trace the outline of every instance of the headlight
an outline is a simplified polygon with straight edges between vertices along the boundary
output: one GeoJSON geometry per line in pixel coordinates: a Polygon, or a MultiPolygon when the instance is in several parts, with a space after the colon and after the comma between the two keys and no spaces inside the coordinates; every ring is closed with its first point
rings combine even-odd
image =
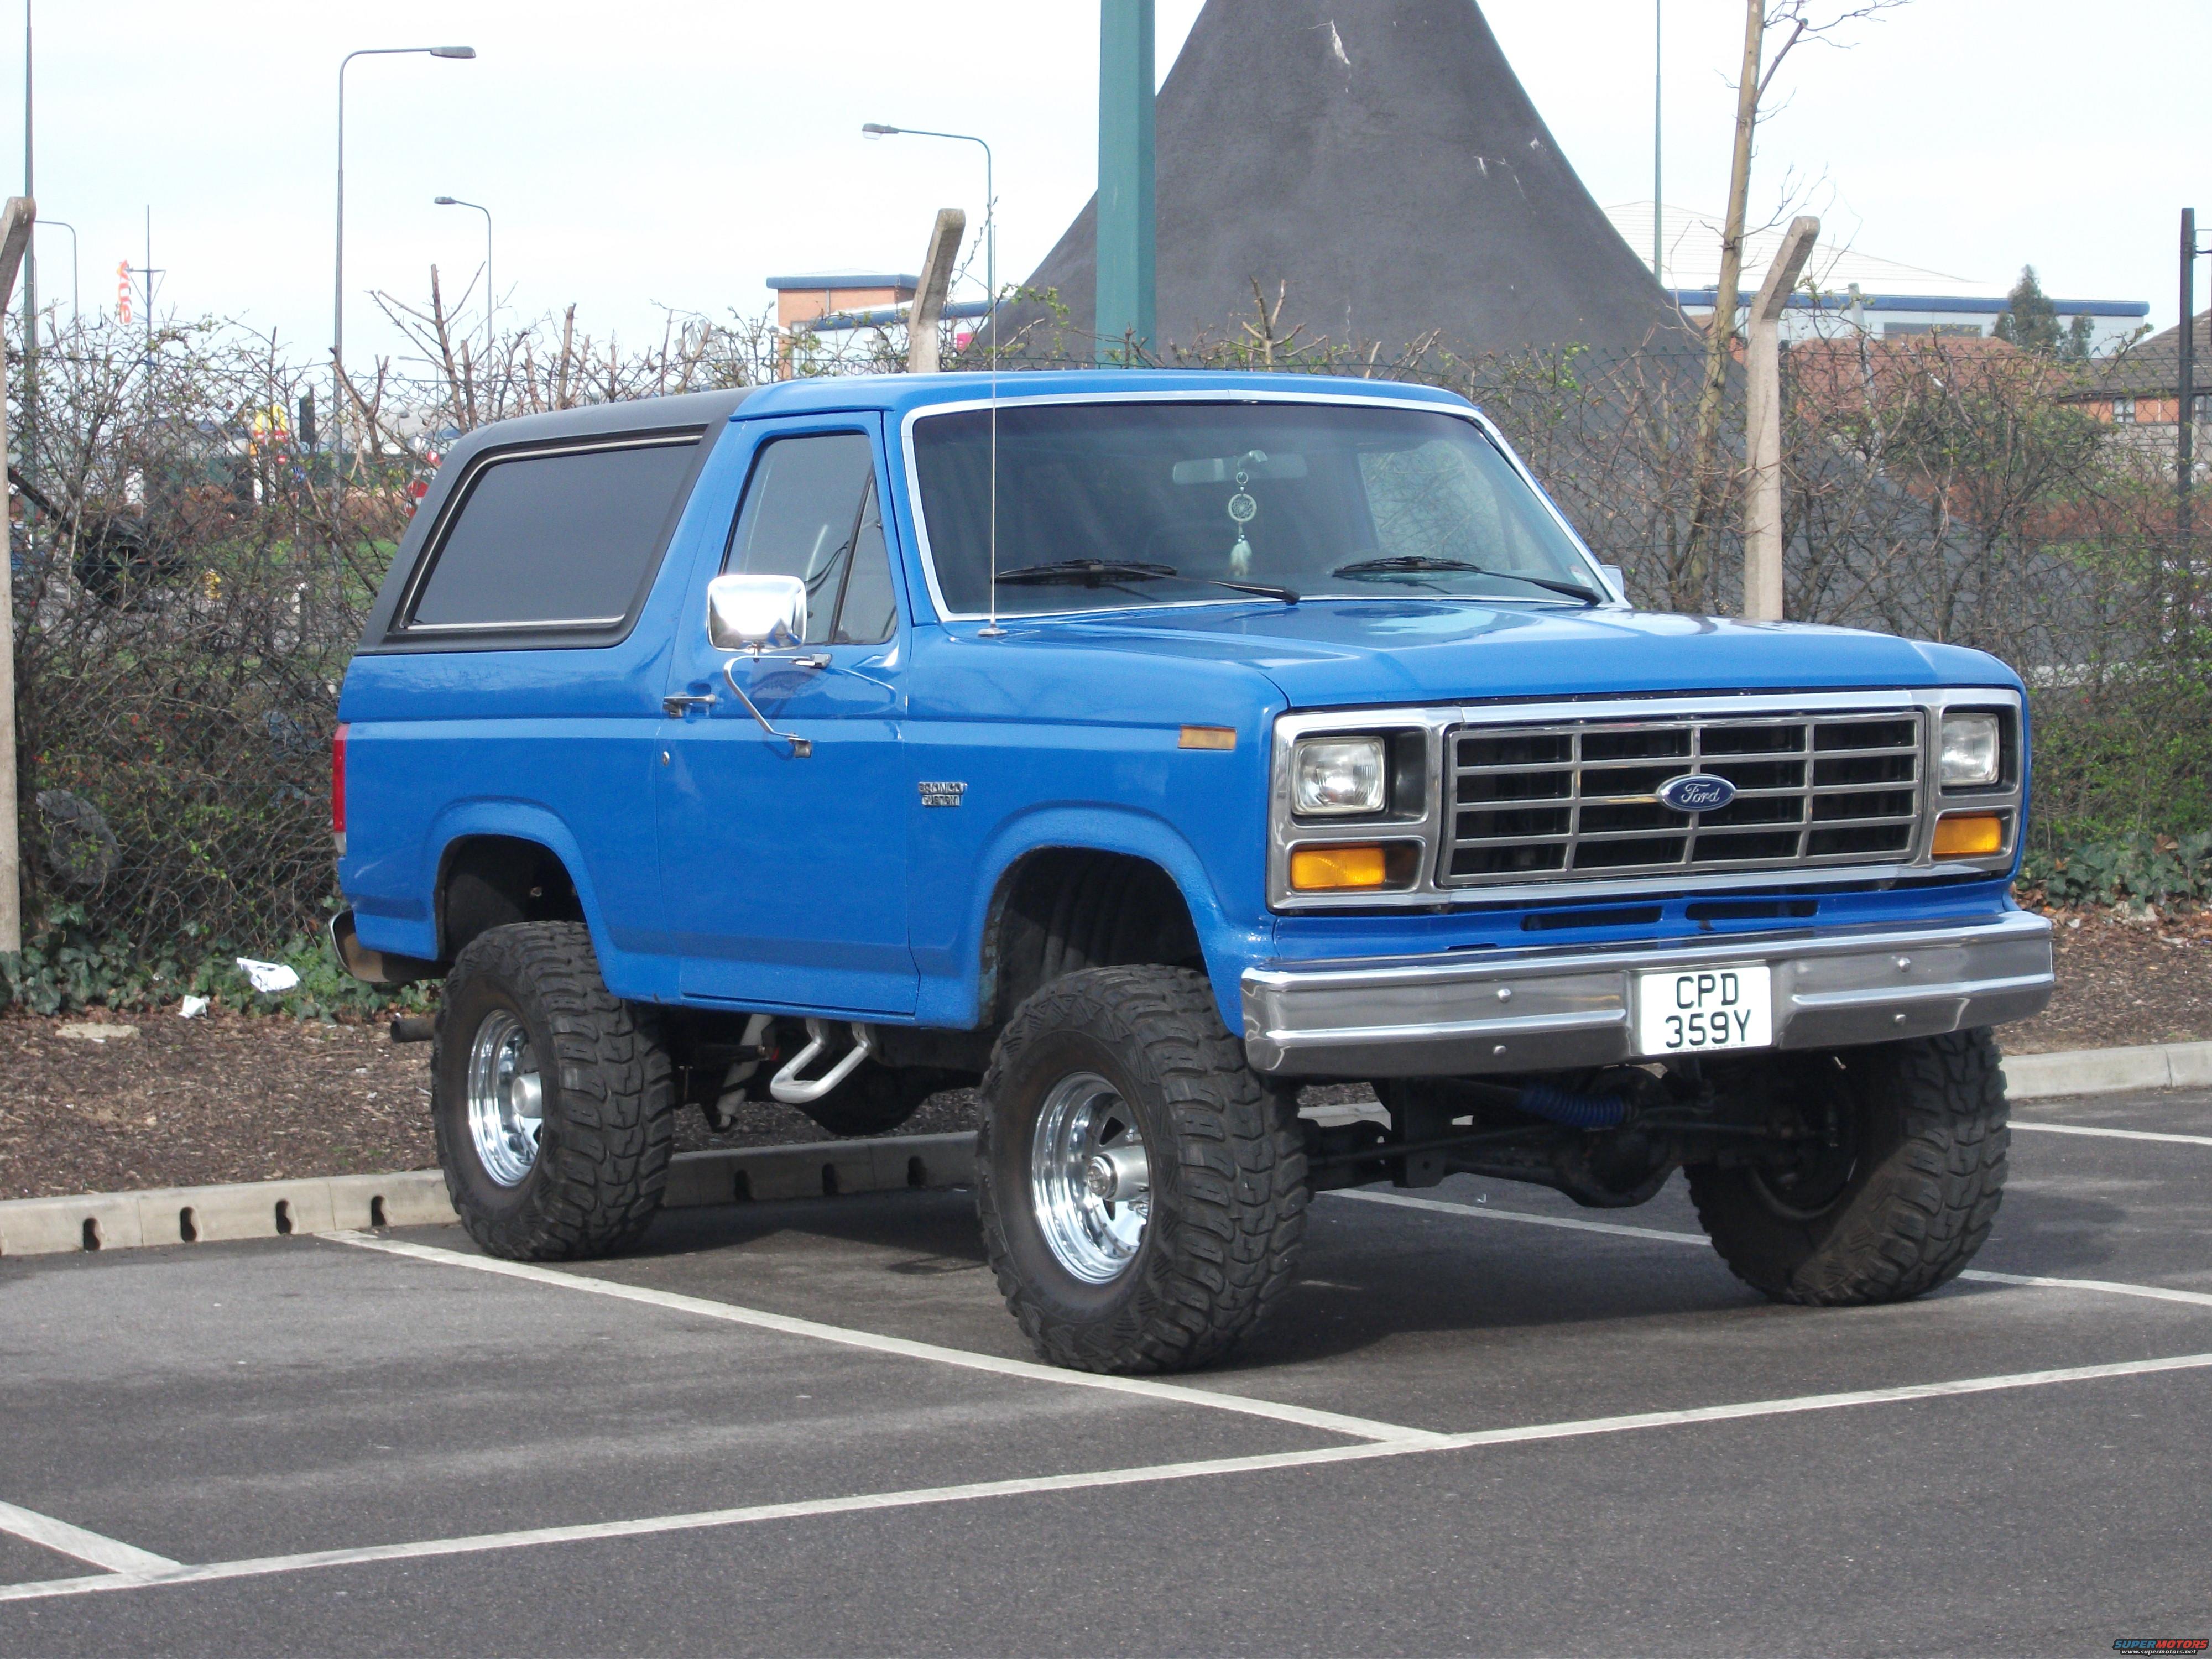
{"type": "Polygon", "coordinates": [[[1347,815],[1378,812],[1383,809],[1386,797],[1385,750],[1382,739],[1364,738],[1305,739],[1296,745],[1292,761],[1294,811],[1300,815],[1347,815]]]}
{"type": "Polygon", "coordinates": [[[1991,714],[1956,714],[1946,715],[1942,724],[1939,781],[1945,787],[1994,785],[1999,780],[2001,766],[2001,727],[1999,717],[1991,714]]]}

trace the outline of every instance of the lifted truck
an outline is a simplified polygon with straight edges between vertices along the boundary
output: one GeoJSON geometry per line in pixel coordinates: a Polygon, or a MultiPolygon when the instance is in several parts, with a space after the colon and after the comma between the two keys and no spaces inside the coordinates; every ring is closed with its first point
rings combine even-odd
{"type": "Polygon", "coordinates": [[[663,1194],[677,1110],[773,1097],[843,1135],[890,1130],[937,1089],[981,1080],[976,1205],[1007,1305],[1046,1358],[1102,1371],[1170,1370],[1212,1360],[1252,1328],[1293,1276],[1310,1193],[1380,1180],[1419,1188],[1460,1170],[1544,1183],[1592,1206],[1643,1203],[1680,1169],[1717,1249],[1742,1279],[1778,1300],[1849,1304],[1917,1296],[1961,1270],[1989,1233],[2004,1180],[2007,1111],[1990,1027],[2040,1010],[2052,985],[2048,925],[2013,903],[2030,754],[2020,679],[1984,653],[1857,632],[1638,611],[1480,411],[1432,389],[1279,375],[1127,372],[812,380],[568,411],[494,424],[454,447],[406,535],[344,683],[334,765],[343,958],[382,983],[442,975],[431,1110],[453,1200],[483,1248],[517,1259],[580,1258],[634,1245],[663,1194]],[[1325,1128],[1298,1113],[1302,1085],[1370,1081],[1390,1120],[1325,1128]]]}

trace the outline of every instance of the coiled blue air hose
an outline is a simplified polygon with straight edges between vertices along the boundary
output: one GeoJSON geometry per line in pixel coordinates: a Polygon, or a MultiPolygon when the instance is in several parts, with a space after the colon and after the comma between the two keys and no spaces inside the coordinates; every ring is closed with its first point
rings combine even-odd
{"type": "Polygon", "coordinates": [[[1631,1112],[1627,1103],[1617,1097],[1583,1095],[1540,1083],[1523,1089],[1516,1104],[1521,1110],[1566,1127],[1586,1130],[1616,1128],[1626,1121],[1631,1112]]]}

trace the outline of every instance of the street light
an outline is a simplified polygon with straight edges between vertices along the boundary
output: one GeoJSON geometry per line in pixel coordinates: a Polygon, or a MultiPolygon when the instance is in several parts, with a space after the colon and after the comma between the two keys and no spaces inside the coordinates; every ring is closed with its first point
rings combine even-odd
{"type": "Polygon", "coordinates": [[[331,442],[334,461],[338,448],[343,408],[343,337],[344,173],[343,169],[343,105],[345,70],[355,58],[370,55],[424,55],[449,59],[473,59],[476,49],[466,45],[398,48],[359,49],[344,55],[340,63],[337,87],[337,203],[332,352],[333,361],[333,401],[331,411],[331,442]]]}
{"type": "Polygon", "coordinates": [[[491,213],[486,206],[442,194],[434,198],[434,204],[443,206],[457,205],[473,209],[484,216],[486,225],[485,302],[486,314],[486,362],[489,361],[494,344],[492,310],[495,295],[492,280],[493,231],[491,213]]]}
{"type": "Polygon", "coordinates": [[[862,134],[872,140],[891,136],[915,136],[975,143],[983,149],[986,166],[986,228],[987,283],[989,292],[989,308],[987,313],[987,324],[990,331],[988,349],[994,362],[997,340],[995,310],[999,296],[995,279],[995,207],[992,153],[989,144],[980,137],[896,126],[872,122],[862,125],[862,134]]]}

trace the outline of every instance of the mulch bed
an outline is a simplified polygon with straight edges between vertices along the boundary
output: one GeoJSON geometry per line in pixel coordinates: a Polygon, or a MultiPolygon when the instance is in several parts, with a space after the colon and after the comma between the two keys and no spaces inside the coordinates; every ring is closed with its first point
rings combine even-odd
{"type": "MultiPolygon", "coordinates": [[[[131,1015],[0,1016],[0,1199],[429,1167],[435,1162],[427,1112],[428,1045],[392,1045],[382,1025],[335,1024],[216,1012],[185,1021],[172,1009],[131,1015]],[[136,1026],[137,1036],[96,1042],[59,1035],[61,1026],[84,1024],[136,1026]]],[[[2212,1038],[2212,914],[2128,920],[2106,911],[2056,913],[2059,991],[2046,1013],[2000,1034],[2006,1050],[2022,1053],[2212,1038]]],[[[827,1138],[794,1108],[748,1104],[731,1132],[710,1136],[697,1112],[681,1116],[680,1148],[797,1143],[827,1138]]],[[[938,1133],[975,1127],[974,1095],[961,1090],[934,1097],[899,1133],[938,1133]]]]}
{"type": "Polygon", "coordinates": [[[2053,911],[2057,993],[2044,1014],[2000,1030],[1999,1040],[2008,1052],[2034,1053],[2174,1042],[2212,1041],[2212,911],[2130,918],[2111,910],[2053,911]]]}
{"type": "MultiPolygon", "coordinates": [[[[0,1199],[430,1168],[436,1161],[428,1111],[429,1044],[392,1045],[383,1024],[330,1024],[215,1011],[187,1021],[171,1009],[123,1016],[101,1011],[60,1017],[0,1016],[0,1199]],[[104,1041],[60,1035],[63,1027],[87,1027],[117,1033],[104,1041]]],[[[730,1131],[710,1135],[702,1115],[688,1109],[678,1119],[678,1149],[803,1143],[829,1137],[795,1109],[760,1102],[744,1105],[730,1131]]],[[[917,1134],[974,1128],[973,1091],[958,1090],[933,1097],[899,1132],[917,1134]]]]}
{"type": "Polygon", "coordinates": [[[394,1047],[382,1028],[216,1012],[185,1021],[172,1008],[124,1016],[99,1012],[50,1018],[14,1013],[0,1020],[0,1198],[390,1170],[434,1164],[427,1110],[427,1046],[394,1047]],[[101,1042],[59,1036],[61,1027],[87,1024],[137,1032],[101,1042]]]}

